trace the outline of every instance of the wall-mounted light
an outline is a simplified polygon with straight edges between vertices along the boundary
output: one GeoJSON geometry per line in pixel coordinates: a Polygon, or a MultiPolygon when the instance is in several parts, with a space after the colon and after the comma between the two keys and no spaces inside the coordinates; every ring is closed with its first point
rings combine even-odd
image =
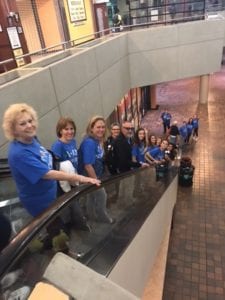
{"type": "Polygon", "coordinates": [[[9,26],[13,26],[15,21],[17,24],[19,21],[19,14],[15,12],[10,11],[7,17],[9,26]]]}

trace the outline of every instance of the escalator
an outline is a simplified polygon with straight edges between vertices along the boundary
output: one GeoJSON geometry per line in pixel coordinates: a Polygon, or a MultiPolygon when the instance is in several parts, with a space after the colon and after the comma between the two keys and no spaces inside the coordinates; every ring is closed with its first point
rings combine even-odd
{"type": "Polygon", "coordinates": [[[4,203],[0,208],[10,219],[13,223],[19,215],[21,229],[14,230],[14,234],[10,243],[0,254],[0,284],[2,299],[10,299],[6,296],[24,286],[31,292],[36,283],[40,281],[49,263],[57,251],[47,243],[48,239],[48,228],[58,217],[62,220],[69,238],[69,250],[66,254],[99,273],[107,277],[115,265],[153,210],[162,196],[174,180],[177,175],[177,167],[171,167],[164,177],[159,179],[157,176],[154,168],[139,169],[106,179],[102,183],[100,188],[104,188],[107,194],[107,208],[109,213],[116,221],[112,224],[101,222],[96,219],[88,219],[91,230],[89,231],[80,230],[76,228],[73,212],[74,203],[78,202],[85,215],[86,213],[86,200],[87,196],[96,191],[99,187],[87,185],[82,185],[63,195],[57,199],[51,207],[42,214],[34,219],[30,220],[16,197],[16,190],[12,188],[12,177],[10,182],[10,174],[6,172],[1,173],[1,178],[5,180],[5,187],[9,185],[10,194],[3,194],[7,199],[1,199],[0,204],[4,203]],[[14,210],[21,211],[15,215],[14,210]]]}
{"type": "Polygon", "coordinates": [[[23,207],[20,202],[18,196],[15,183],[13,179],[12,178],[7,159],[0,159],[0,210],[3,214],[7,216],[11,223],[13,234],[14,237],[26,224],[28,224],[31,219],[29,215],[23,207]]]}

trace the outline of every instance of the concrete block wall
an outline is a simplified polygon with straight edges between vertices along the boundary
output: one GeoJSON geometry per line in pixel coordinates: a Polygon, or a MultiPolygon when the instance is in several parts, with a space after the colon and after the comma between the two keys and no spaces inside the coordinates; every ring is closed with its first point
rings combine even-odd
{"type": "MultiPolygon", "coordinates": [[[[127,37],[124,33],[123,35],[114,37],[101,44],[88,48],[84,48],[65,58],[57,62],[47,65],[47,63],[41,62],[32,67],[33,72],[28,75],[19,77],[12,81],[0,86],[0,120],[2,121],[4,112],[9,105],[14,103],[25,102],[33,106],[38,113],[39,121],[38,137],[45,146],[49,148],[53,141],[56,139],[55,126],[60,116],[63,115],[71,116],[75,121],[77,125],[77,140],[80,141],[85,131],[88,121],[90,117],[97,114],[106,117],[112,112],[117,103],[130,88],[127,42],[126,41],[127,37]],[[38,67],[46,65],[46,67],[38,67]]],[[[6,157],[8,144],[5,138],[1,126],[0,131],[0,157],[6,157]]],[[[29,69],[26,65],[26,73],[29,69]]]]}
{"type": "MultiPolygon", "coordinates": [[[[108,276],[109,279],[131,293],[140,298],[143,294],[144,289],[147,283],[149,276],[154,269],[154,265],[161,243],[164,239],[167,231],[170,229],[174,207],[177,197],[177,192],[178,178],[176,176],[148,217],[145,222],[124,252],[119,258],[112,270],[108,276]]],[[[166,266],[164,264],[163,269],[165,270],[166,266]]],[[[168,248],[168,243],[165,247],[168,248]]]]}
{"type": "MultiPolygon", "coordinates": [[[[211,73],[219,70],[221,61],[224,41],[224,19],[219,20],[206,20],[166,26],[161,26],[114,35],[91,47],[81,46],[75,50],[71,49],[69,55],[58,55],[60,60],[45,58],[45,62],[40,62],[25,69],[20,69],[19,76],[11,81],[4,82],[4,78],[0,79],[3,84],[0,87],[0,120],[2,121],[4,111],[11,103],[26,102],[36,109],[40,118],[39,123],[38,137],[46,147],[50,147],[51,143],[56,139],[55,126],[58,119],[61,115],[71,116],[77,124],[77,139],[79,143],[85,131],[89,117],[98,114],[108,117],[125,93],[131,88],[211,73]]],[[[2,128],[0,128],[0,157],[7,157],[7,142],[3,134],[2,128]]],[[[9,75],[2,74],[0,77],[9,75]]]]}
{"type": "Polygon", "coordinates": [[[205,20],[161,27],[154,27],[140,31],[134,31],[128,34],[128,44],[131,87],[140,86],[180,79],[207,74],[214,72],[220,69],[223,45],[224,45],[224,20],[205,20]]]}
{"type": "Polygon", "coordinates": [[[75,299],[80,300],[124,300],[139,300],[136,296],[110,280],[90,269],[84,265],[64,254],[59,252],[55,255],[44,273],[43,278],[51,284],[71,296],[75,299]]]}

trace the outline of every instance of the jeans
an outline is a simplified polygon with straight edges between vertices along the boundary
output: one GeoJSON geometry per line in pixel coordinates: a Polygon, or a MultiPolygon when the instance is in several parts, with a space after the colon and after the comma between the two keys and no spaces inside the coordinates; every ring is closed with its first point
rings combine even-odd
{"type": "Polygon", "coordinates": [[[98,190],[87,195],[86,208],[88,216],[88,218],[93,219],[99,221],[105,222],[109,222],[109,224],[112,220],[110,216],[108,215],[106,207],[107,199],[107,195],[104,188],[103,188],[98,189],[98,190]]]}

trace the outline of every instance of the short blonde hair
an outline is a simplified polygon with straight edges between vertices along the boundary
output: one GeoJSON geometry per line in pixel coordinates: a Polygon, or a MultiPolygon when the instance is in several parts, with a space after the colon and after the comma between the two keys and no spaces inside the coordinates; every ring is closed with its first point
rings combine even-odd
{"type": "Polygon", "coordinates": [[[37,114],[35,110],[30,106],[25,103],[16,103],[18,104],[13,104],[9,106],[7,110],[5,112],[3,118],[3,122],[2,126],[4,131],[5,137],[10,141],[15,139],[15,134],[14,134],[16,118],[17,118],[19,114],[23,113],[27,113],[30,114],[35,123],[36,127],[38,125],[37,116],[37,114]]]}
{"type": "Polygon", "coordinates": [[[96,122],[101,121],[105,122],[103,123],[106,124],[105,119],[101,116],[95,116],[91,118],[86,129],[86,133],[88,137],[89,136],[93,137],[92,129],[96,123],[96,122]]]}

